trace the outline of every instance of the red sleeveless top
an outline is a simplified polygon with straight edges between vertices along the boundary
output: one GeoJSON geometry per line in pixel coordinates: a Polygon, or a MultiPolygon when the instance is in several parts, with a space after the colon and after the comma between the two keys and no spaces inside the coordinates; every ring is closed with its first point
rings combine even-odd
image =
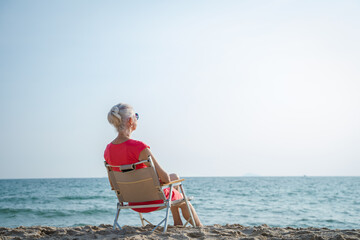
{"type": "MultiPolygon", "coordinates": [[[[106,161],[108,164],[117,166],[121,165],[132,164],[138,162],[139,162],[139,156],[141,152],[142,151],[146,148],[150,148],[149,146],[142,142],[136,140],[130,139],[120,144],[114,144],[112,143],[108,144],[106,148],[104,153],[104,157],[106,161]]],[[[136,168],[137,169],[145,168],[147,166],[144,164],[140,164],[136,166],[136,168]]],[[[120,169],[118,168],[114,168],[115,171],[120,171],[120,169]]]]}

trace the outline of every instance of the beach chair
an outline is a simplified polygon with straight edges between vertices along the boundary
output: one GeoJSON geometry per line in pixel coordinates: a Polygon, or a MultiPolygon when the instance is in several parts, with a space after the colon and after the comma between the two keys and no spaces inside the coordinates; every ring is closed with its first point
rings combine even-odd
{"type": "MultiPolygon", "coordinates": [[[[111,187],[115,192],[118,199],[117,208],[113,226],[113,230],[117,227],[121,229],[118,220],[120,214],[120,210],[124,209],[147,208],[159,207],[160,208],[154,211],[165,209],[165,217],[151,230],[153,231],[163,223],[164,223],[163,233],[167,231],[169,217],[169,213],[171,206],[185,203],[186,204],[190,214],[190,219],[188,219],[184,226],[191,220],[195,223],[192,212],[189,206],[189,198],[186,197],[182,184],[184,179],[174,181],[164,184],[160,184],[159,179],[152,161],[151,156],[146,160],[140,161],[136,163],[127,165],[116,166],[105,163],[111,187]],[[174,186],[179,186],[182,194],[183,198],[175,201],[171,201],[174,186]],[[128,202],[134,202],[132,203],[141,202],[152,201],[154,200],[163,200],[163,203],[158,204],[129,206],[128,202]],[[143,163],[150,163],[150,167],[136,169],[136,165],[143,163]],[[169,198],[167,199],[164,194],[163,189],[168,187],[170,188],[169,198]],[[121,172],[112,170],[115,168],[119,168],[121,172]]],[[[143,217],[143,213],[139,213],[142,226],[145,226],[144,221],[151,223],[143,217]]]]}

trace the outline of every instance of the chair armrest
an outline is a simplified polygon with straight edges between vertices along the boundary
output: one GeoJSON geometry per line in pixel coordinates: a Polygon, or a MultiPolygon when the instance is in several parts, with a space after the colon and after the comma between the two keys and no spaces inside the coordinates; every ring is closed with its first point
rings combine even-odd
{"type": "Polygon", "coordinates": [[[178,180],[172,181],[168,183],[161,184],[161,187],[169,185],[173,185],[176,184],[177,185],[182,184],[180,183],[186,179],[180,179],[178,180]]]}

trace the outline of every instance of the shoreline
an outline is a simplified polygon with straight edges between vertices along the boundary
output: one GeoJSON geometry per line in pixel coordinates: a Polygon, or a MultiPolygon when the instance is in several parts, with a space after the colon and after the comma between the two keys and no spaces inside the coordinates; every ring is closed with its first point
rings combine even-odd
{"type": "Polygon", "coordinates": [[[179,227],[169,226],[167,233],[162,233],[160,228],[154,232],[150,232],[153,226],[149,225],[143,227],[123,226],[121,230],[113,230],[111,225],[100,224],[99,226],[93,226],[89,225],[78,227],[60,227],[38,226],[27,227],[21,226],[14,228],[10,228],[0,227],[0,240],[17,239],[120,239],[132,239],[136,240],[145,239],[245,239],[249,240],[278,239],[297,239],[320,240],[353,240],[360,239],[360,229],[341,229],[315,228],[311,227],[307,228],[297,228],[287,227],[283,228],[277,227],[271,227],[265,225],[251,227],[238,224],[234,224],[218,225],[218,224],[195,228],[191,227],[179,227]]]}

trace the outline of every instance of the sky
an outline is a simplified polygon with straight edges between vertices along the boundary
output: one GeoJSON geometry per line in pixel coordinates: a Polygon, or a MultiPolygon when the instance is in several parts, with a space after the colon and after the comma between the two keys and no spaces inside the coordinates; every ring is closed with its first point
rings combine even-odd
{"type": "Polygon", "coordinates": [[[103,155],[106,145],[116,137],[116,131],[107,121],[107,114],[111,107],[119,102],[131,104],[140,116],[137,129],[131,136],[148,144],[161,166],[169,173],[175,172],[182,176],[360,176],[360,14],[360,1],[232,0],[133,1],[1,0],[0,8],[0,178],[43,178],[106,177],[103,155]]]}

